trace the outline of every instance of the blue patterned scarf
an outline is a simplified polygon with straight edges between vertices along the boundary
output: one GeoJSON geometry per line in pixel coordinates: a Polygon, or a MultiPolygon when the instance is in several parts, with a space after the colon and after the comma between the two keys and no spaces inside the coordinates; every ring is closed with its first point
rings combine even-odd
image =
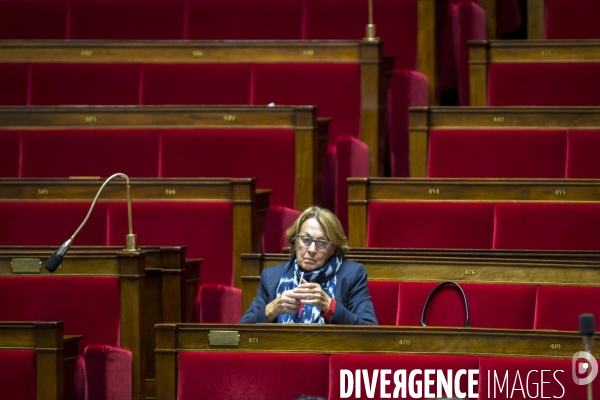
{"type": "MultiPolygon", "coordinates": [[[[342,256],[333,256],[329,260],[323,267],[317,270],[309,272],[304,272],[303,279],[309,282],[319,283],[327,295],[334,299],[335,297],[334,293],[337,280],[337,273],[342,263],[342,256]]],[[[284,267],[284,270],[277,289],[277,296],[280,296],[283,292],[294,289],[301,283],[300,278],[302,271],[298,265],[296,256],[294,253],[284,267]]],[[[278,323],[316,323],[325,324],[324,319],[320,316],[321,310],[315,305],[309,304],[305,304],[300,315],[298,313],[288,314],[280,314],[278,317],[278,323]]]]}

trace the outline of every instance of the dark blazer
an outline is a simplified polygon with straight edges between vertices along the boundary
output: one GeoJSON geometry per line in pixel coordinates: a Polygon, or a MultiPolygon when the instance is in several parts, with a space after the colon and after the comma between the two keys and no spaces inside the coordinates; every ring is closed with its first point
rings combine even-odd
{"type": "MultiPolygon", "coordinates": [[[[367,274],[363,265],[349,260],[344,259],[337,275],[337,280],[335,291],[336,308],[331,323],[336,324],[354,324],[373,325],[377,324],[373,306],[367,286],[367,274]]],[[[286,263],[264,269],[261,274],[260,285],[257,295],[239,323],[266,323],[265,311],[266,305],[277,297],[277,289],[286,263]]]]}

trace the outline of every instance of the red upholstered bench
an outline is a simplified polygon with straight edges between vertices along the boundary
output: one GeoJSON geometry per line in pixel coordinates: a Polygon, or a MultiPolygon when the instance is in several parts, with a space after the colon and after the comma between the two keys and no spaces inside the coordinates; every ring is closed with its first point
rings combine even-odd
{"type": "Polygon", "coordinates": [[[597,316],[600,315],[600,287],[550,286],[540,286],[537,291],[534,329],[568,330],[575,331],[579,330],[579,315],[583,313],[591,313],[597,316]]]}
{"type": "Polygon", "coordinates": [[[303,38],[304,21],[303,6],[304,0],[288,0],[284,2],[276,0],[256,0],[251,2],[236,0],[224,0],[216,2],[209,0],[189,0],[187,6],[187,15],[186,22],[187,34],[186,38],[192,40],[297,40],[303,38]]]}
{"type": "MultiPolygon", "coordinates": [[[[536,308],[536,285],[490,284],[461,283],[467,299],[469,307],[470,326],[478,328],[516,329],[534,329],[534,315],[536,308]]],[[[448,285],[441,288],[433,295],[428,306],[426,322],[427,326],[462,326],[466,318],[464,303],[462,296],[456,287],[448,285]]],[[[434,282],[399,282],[397,325],[421,326],[421,314],[427,297],[438,283],[434,282]]]]}
{"type": "MultiPolygon", "coordinates": [[[[47,130],[27,130],[17,131],[20,140],[19,157],[19,178],[48,178],[78,176],[94,176],[107,177],[116,172],[123,172],[132,177],[159,177],[159,161],[160,131],[156,129],[67,129],[63,128],[47,130]]],[[[4,144],[4,136],[7,131],[0,131],[1,140],[4,144]]]]}
{"type": "Polygon", "coordinates": [[[459,248],[478,249],[491,248],[493,242],[494,220],[494,205],[490,203],[434,202],[373,202],[368,205],[366,240],[367,247],[436,248],[459,248]]]}
{"type": "Polygon", "coordinates": [[[108,64],[60,63],[35,63],[30,65],[30,74],[28,92],[28,105],[133,105],[138,104],[140,85],[139,87],[140,65],[123,63],[108,64]]]}
{"type": "Polygon", "coordinates": [[[557,203],[547,202],[491,202],[448,201],[446,202],[424,201],[390,202],[372,202],[368,205],[366,241],[367,247],[434,248],[559,250],[600,250],[600,234],[597,229],[600,219],[600,204],[572,202],[557,203]]]}
{"type": "MultiPolygon", "coordinates": [[[[572,378],[573,363],[571,359],[529,358],[485,357],[479,357],[479,400],[498,399],[528,399],[542,396],[552,398],[586,398],[586,387],[575,384],[572,378]],[[502,388],[505,377],[507,381],[502,388]]],[[[595,379],[593,391],[599,390],[600,386],[595,379]]]]}
{"type": "Polygon", "coordinates": [[[469,42],[470,58],[470,70],[471,106],[600,106],[600,59],[598,55],[599,40],[580,41],[576,40],[553,40],[550,48],[545,40],[521,41],[497,41],[473,41],[469,42]]]}
{"type": "MultiPolygon", "coordinates": [[[[345,386],[344,390],[348,391],[348,382],[347,371],[345,374],[346,382],[341,382],[342,370],[346,370],[355,376],[357,370],[361,374],[360,393],[366,398],[386,398],[382,392],[391,398],[396,386],[394,382],[394,373],[399,370],[406,370],[405,382],[409,383],[409,376],[413,370],[421,370],[420,374],[415,376],[415,380],[424,380],[424,370],[451,371],[455,373],[459,370],[479,370],[479,358],[467,356],[415,355],[357,354],[332,354],[330,358],[329,377],[329,400],[340,399],[342,392],[341,387],[345,386]],[[386,370],[390,370],[384,378],[388,380],[389,386],[381,388],[382,378],[380,374],[386,370]],[[376,369],[379,375],[375,385],[370,385],[374,375],[376,369]],[[369,392],[363,379],[366,374],[369,380],[369,392]]],[[[460,376],[460,389],[463,393],[467,393],[468,389],[467,381],[468,375],[460,376]]],[[[415,398],[409,394],[408,384],[404,384],[404,392],[399,391],[397,398],[415,398]]],[[[353,395],[349,398],[361,398],[357,394],[356,388],[357,384],[355,377],[353,378],[354,388],[353,395]]],[[[436,395],[437,391],[435,383],[430,387],[436,395]]],[[[422,391],[421,396],[416,398],[426,398],[422,391]]],[[[446,398],[443,392],[441,398],[446,398]]]]}
{"type": "MultiPolygon", "coordinates": [[[[462,178],[564,178],[567,155],[567,130],[517,129],[513,130],[465,129],[431,129],[429,134],[427,177],[462,178]]],[[[572,151],[570,159],[577,160],[572,151]]]]}
{"type": "Polygon", "coordinates": [[[36,359],[37,355],[35,350],[10,350],[2,349],[0,352],[0,373],[4,381],[12,383],[0,385],[0,398],[7,399],[37,400],[37,366],[36,359]]]}
{"type": "Polygon", "coordinates": [[[263,353],[207,352],[182,352],[178,354],[177,400],[206,399],[223,399],[246,398],[271,400],[292,399],[304,395],[327,397],[329,386],[329,356],[316,354],[263,353]],[[299,371],[310,371],[311,379],[300,379],[299,371]]]}
{"type": "Polygon", "coordinates": [[[549,62],[545,63],[493,63],[488,66],[488,105],[493,106],[593,106],[600,105],[600,63],[594,62],[549,62]]]}
{"type": "MultiPolygon", "coordinates": [[[[600,39],[600,28],[595,17],[600,14],[600,5],[597,1],[591,0],[547,0],[542,3],[545,5],[545,21],[538,25],[543,28],[545,23],[545,39],[600,39]]],[[[535,37],[540,39],[543,37],[535,37]]]]}

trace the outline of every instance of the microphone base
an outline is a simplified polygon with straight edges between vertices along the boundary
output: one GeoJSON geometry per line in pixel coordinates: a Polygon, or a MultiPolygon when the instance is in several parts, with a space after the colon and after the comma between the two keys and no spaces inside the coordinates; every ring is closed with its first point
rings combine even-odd
{"type": "Polygon", "coordinates": [[[123,250],[132,252],[139,251],[139,249],[137,245],[137,234],[127,234],[126,237],[126,248],[123,250]]]}
{"type": "Polygon", "coordinates": [[[369,41],[378,41],[379,39],[376,35],[376,25],[374,24],[367,24],[366,27],[366,35],[364,39],[364,40],[369,41]]]}

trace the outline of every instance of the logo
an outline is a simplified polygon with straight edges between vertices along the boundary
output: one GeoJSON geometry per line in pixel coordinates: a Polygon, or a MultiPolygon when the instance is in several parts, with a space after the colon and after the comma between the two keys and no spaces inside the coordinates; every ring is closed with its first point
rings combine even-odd
{"type": "Polygon", "coordinates": [[[580,385],[586,385],[591,382],[595,379],[598,373],[598,364],[596,360],[589,352],[583,351],[579,351],[573,355],[572,361],[572,377],[575,384],[580,385]],[[588,362],[577,362],[581,359],[585,359],[588,362]],[[588,375],[584,378],[579,378],[579,376],[586,375],[588,375]],[[591,371],[588,370],[591,365],[591,371]]]}

